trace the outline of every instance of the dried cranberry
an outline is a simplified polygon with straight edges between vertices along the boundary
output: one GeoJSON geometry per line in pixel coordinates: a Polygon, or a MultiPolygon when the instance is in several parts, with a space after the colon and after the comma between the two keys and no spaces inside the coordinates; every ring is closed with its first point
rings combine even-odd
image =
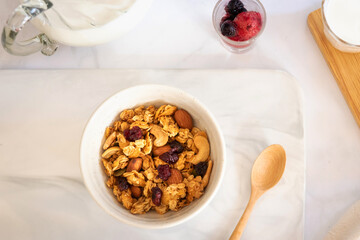
{"type": "Polygon", "coordinates": [[[177,162],[179,158],[177,154],[175,153],[166,152],[159,156],[159,158],[169,164],[173,164],[177,162]]]}
{"type": "Polygon", "coordinates": [[[152,199],[153,203],[157,206],[160,206],[161,204],[162,190],[158,187],[153,187],[152,190],[152,199]]]}
{"type": "Polygon", "coordinates": [[[142,133],[141,129],[137,126],[134,126],[134,127],[130,129],[126,129],[124,132],[124,134],[125,138],[129,141],[134,141],[142,138],[142,133]]]}
{"type": "Polygon", "coordinates": [[[201,162],[197,164],[194,167],[195,175],[198,176],[204,177],[205,174],[207,170],[208,166],[208,162],[201,162]]]}
{"type": "Polygon", "coordinates": [[[168,165],[159,165],[158,168],[158,174],[159,178],[163,180],[164,181],[168,180],[168,179],[171,175],[170,166],[168,165]]]}
{"type": "Polygon", "coordinates": [[[169,144],[171,148],[171,153],[179,153],[183,152],[184,149],[182,145],[177,141],[174,141],[169,144]]]}
{"type": "Polygon", "coordinates": [[[118,186],[121,191],[127,190],[129,187],[130,186],[125,177],[122,177],[118,178],[118,186]]]}

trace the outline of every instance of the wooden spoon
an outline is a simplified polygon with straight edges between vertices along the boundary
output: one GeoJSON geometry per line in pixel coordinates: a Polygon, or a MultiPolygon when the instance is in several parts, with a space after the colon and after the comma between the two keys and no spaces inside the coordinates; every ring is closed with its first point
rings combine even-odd
{"type": "Polygon", "coordinates": [[[254,164],[252,169],[251,178],[251,195],[247,206],[243,214],[233,232],[231,236],[230,235],[230,240],[239,240],[244,230],[253,208],[256,202],[265,192],[271,188],[276,185],[281,178],[285,169],[286,157],[285,151],[281,145],[275,144],[268,147],[259,155],[254,164]]]}

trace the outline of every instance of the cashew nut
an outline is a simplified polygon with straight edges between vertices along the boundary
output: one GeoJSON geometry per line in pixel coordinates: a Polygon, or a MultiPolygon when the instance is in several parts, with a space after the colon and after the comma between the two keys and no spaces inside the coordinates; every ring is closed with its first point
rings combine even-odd
{"type": "Polygon", "coordinates": [[[107,159],[111,157],[113,155],[119,151],[120,151],[120,147],[116,146],[113,147],[109,148],[102,154],[103,159],[104,158],[107,159]]]}
{"type": "Polygon", "coordinates": [[[108,149],[112,143],[113,143],[116,138],[116,132],[114,131],[113,133],[109,135],[109,138],[108,136],[105,142],[104,141],[103,150],[104,150],[108,149]]]}
{"type": "Polygon", "coordinates": [[[159,126],[157,125],[153,125],[151,128],[150,133],[154,135],[156,139],[155,139],[154,143],[153,141],[154,146],[159,147],[164,146],[168,141],[168,136],[166,132],[159,126]]]}
{"type": "Polygon", "coordinates": [[[214,161],[210,160],[208,162],[208,167],[206,172],[202,180],[202,183],[201,184],[204,189],[207,185],[209,181],[209,179],[211,172],[213,164],[213,162],[214,161]]]}
{"type": "Polygon", "coordinates": [[[194,136],[194,137],[198,136],[202,136],[206,138],[207,138],[207,135],[205,131],[201,131],[197,132],[194,136]]]}
{"type": "Polygon", "coordinates": [[[207,160],[209,156],[210,150],[210,146],[208,141],[206,137],[200,135],[196,135],[198,136],[194,137],[194,143],[197,149],[199,150],[197,154],[191,159],[191,163],[195,164],[195,165],[199,163],[207,160]]]}

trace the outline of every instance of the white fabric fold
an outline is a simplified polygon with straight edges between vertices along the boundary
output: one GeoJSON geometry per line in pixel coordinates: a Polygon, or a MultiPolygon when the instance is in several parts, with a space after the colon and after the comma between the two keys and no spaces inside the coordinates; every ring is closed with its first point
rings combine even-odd
{"type": "Polygon", "coordinates": [[[360,240],[360,200],[359,200],[349,208],[341,218],[332,228],[324,239],[325,240],[360,240]]]}

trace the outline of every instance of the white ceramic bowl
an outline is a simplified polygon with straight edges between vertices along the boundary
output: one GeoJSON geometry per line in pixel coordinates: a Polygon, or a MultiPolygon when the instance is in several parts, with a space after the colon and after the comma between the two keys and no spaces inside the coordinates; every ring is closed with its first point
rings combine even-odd
{"type": "Polygon", "coordinates": [[[216,193],[221,183],[225,168],[225,145],[223,137],[213,115],[196,99],[188,94],[178,89],[166,86],[158,85],[140,85],[120,91],[108,99],[97,109],[88,122],[82,137],[80,153],[80,163],[84,181],[90,193],[97,203],[108,213],[124,223],[143,228],[167,228],[184,222],[197,214],[207,206],[216,193]],[[133,215],[119,203],[117,201],[109,188],[105,184],[107,177],[102,169],[101,158],[101,147],[104,141],[104,134],[105,128],[118,118],[120,112],[125,109],[129,109],[141,105],[148,105],[153,104],[157,107],[165,103],[170,103],[188,111],[192,116],[196,127],[206,130],[209,138],[211,149],[211,158],[214,162],[212,172],[209,183],[203,196],[186,207],[177,212],[170,211],[163,215],[159,215],[154,210],[142,215],[133,215]]]}

